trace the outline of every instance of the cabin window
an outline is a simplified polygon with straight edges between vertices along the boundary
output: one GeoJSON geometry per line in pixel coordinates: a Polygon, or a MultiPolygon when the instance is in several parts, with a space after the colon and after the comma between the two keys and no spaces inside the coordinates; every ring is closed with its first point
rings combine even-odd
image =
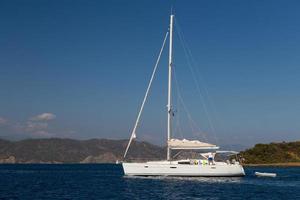
{"type": "Polygon", "coordinates": [[[190,162],[188,161],[180,161],[182,162],[178,162],[178,164],[186,164],[190,165],[190,162]]]}

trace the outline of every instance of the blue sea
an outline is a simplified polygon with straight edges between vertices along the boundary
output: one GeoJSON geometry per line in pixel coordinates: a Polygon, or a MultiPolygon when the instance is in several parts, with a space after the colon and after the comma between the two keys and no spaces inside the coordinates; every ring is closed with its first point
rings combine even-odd
{"type": "Polygon", "coordinates": [[[157,199],[205,199],[209,200],[230,199],[276,199],[280,200],[295,199],[300,199],[300,167],[290,167],[286,168],[272,167],[251,167],[245,168],[247,176],[239,178],[168,178],[164,177],[148,178],[140,178],[124,177],[121,165],[109,164],[72,164],[68,165],[62,164],[55,165],[39,164],[24,164],[9,165],[0,165],[0,199],[41,199],[45,200],[50,199],[157,199]],[[254,171],[265,172],[275,172],[278,176],[275,178],[259,178],[254,176],[254,171]]]}

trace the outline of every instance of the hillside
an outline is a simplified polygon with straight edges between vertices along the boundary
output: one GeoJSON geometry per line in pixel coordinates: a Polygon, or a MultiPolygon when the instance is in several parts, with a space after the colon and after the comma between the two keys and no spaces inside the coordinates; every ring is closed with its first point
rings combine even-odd
{"type": "MultiPolygon", "coordinates": [[[[93,139],[87,140],[81,140],[65,139],[53,138],[51,139],[28,139],[14,142],[0,139],[0,163],[104,163],[113,163],[117,160],[121,160],[128,141],[124,140],[93,139]]],[[[146,142],[133,142],[128,155],[128,159],[134,158],[139,160],[148,159],[148,160],[161,159],[164,154],[165,156],[165,150],[161,147],[150,144],[146,142]]]]}
{"type": "Polygon", "coordinates": [[[244,163],[247,164],[263,164],[284,163],[293,163],[300,162],[300,141],[295,141],[297,142],[284,142],[280,143],[260,144],[256,144],[254,147],[241,152],[240,155],[245,159],[244,163]]]}

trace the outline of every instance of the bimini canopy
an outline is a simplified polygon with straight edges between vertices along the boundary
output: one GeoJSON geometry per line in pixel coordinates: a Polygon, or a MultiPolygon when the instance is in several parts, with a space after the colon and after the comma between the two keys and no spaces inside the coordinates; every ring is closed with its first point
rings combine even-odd
{"type": "Polygon", "coordinates": [[[176,139],[170,139],[168,142],[168,144],[169,148],[174,149],[208,149],[219,149],[219,147],[213,144],[206,143],[196,140],[190,140],[182,139],[184,140],[176,139]]]}

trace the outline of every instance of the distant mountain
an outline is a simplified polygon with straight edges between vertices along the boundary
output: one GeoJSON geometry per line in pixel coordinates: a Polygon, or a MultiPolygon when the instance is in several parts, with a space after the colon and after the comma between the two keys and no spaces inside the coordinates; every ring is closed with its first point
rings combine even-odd
{"type": "MultiPolygon", "coordinates": [[[[117,160],[121,160],[128,141],[129,140],[117,140],[99,139],[81,140],[65,139],[54,138],[50,139],[29,139],[18,141],[11,141],[0,139],[0,163],[104,163],[113,163],[117,160]]],[[[164,148],[145,142],[133,142],[128,153],[128,159],[147,160],[163,159],[166,153],[164,148]]]]}
{"type": "Polygon", "coordinates": [[[283,163],[287,163],[300,162],[300,141],[295,141],[297,142],[285,142],[279,143],[261,144],[257,144],[252,148],[246,150],[240,153],[240,154],[245,160],[245,164],[262,164],[283,163]]]}

